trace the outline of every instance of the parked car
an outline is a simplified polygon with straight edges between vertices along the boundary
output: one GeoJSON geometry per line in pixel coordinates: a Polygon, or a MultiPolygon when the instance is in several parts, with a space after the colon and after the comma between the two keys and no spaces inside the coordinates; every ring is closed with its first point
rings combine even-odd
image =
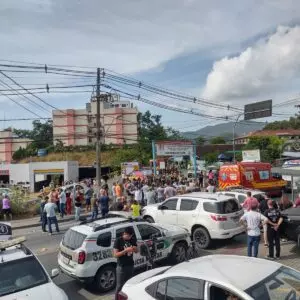
{"type": "Polygon", "coordinates": [[[257,258],[232,255],[212,255],[198,258],[182,263],[172,267],[163,267],[154,269],[137,275],[126,282],[121,291],[118,299],[122,300],[159,299],[175,299],[194,300],[198,299],[209,300],[225,300],[229,299],[240,300],[250,300],[299,299],[300,295],[299,287],[300,283],[300,272],[276,262],[257,258]]]}
{"type": "Polygon", "coordinates": [[[26,246],[21,243],[25,240],[23,239],[17,239],[0,242],[0,270],[1,268],[0,277],[0,296],[1,300],[22,299],[38,300],[42,299],[47,300],[55,299],[60,300],[68,300],[68,298],[64,291],[55,285],[51,279],[59,275],[59,270],[53,268],[51,278],[48,274],[37,258],[26,246]]]}
{"type": "Polygon", "coordinates": [[[292,207],[281,212],[283,217],[283,222],[281,226],[280,227],[280,231],[284,234],[281,234],[290,240],[297,241],[299,246],[300,244],[300,207],[292,207]]]}
{"type": "Polygon", "coordinates": [[[249,192],[250,191],[252,196],[258,200],[260,202],[266,195],[266,193],[259,190],[245,189],[229,189],[231,190],[227,191],[218,192],[218,194],[224,195],[232,197],[235,197],[241,205],[242,205],[247,197],[247,192],[249,192]]]}
{"type": "MultiPolygon", "coordinates": [[[[159,240],[159,244],[154,261],[164,260],[169,258],[173,263],[178,263],[185,260],[187,250],[191,243],[190,234],[184,229],[176,226],[156,224],[150,224],[146,222],[132,222],[128,219],[117,217],[112,218],[107,218],[73,227],[66,232],[60,244],[58,259],[58,264],[63,273],[82,282],[91,283],[101,292],[106,292],[114,288],[116,283],[116,276],[115,272],[117,260],[113,255],[113,245],[115,240],[121,236],[126,227],[133,227],[138,246],[142,245],[150,240],[154,237],[159,240]]],[[[139,252],[134,254],[134,262],[135,268],[146,267],[147,261],[139,252]]]]}
{"type": "Polygon", "coordinates": [[[180,195],[170,198],[159,204],[149,205],[143,208],[142,213],[143,219],[151,223],[154,222],[181,226],[187,229],[190,233],[193,240],[197,242],[200,248],[208,248],[212,240],[217,239],[229,239],[244,232],[244,227],[239,224],[240,217],[244,214],[242,208],[234,197],[218,194],[211,194],[203,192],[195,192],[187,194],[180,195]]]}

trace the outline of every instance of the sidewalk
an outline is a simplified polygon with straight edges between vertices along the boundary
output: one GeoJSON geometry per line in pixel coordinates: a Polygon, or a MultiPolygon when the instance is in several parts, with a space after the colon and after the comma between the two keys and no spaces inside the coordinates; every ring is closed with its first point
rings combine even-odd
{"type": "MultiPolygon", "coordinates": [[[[37,217],[22,219],[18,220],[14,220],[10,221],[13,230],[30,228],[35,227],[41,226],[40,217],[41,216],[37,216],[37,217]]],[[[70,221],[75,220],[75,216],[73,215],[67,215],[62,218],[58,215],[57,216],[58,223],[61,223],[70,221]]],[[[92,213],[83,213],[82,212],[81,217],[86,217],[90,215],[92,213]]]]}

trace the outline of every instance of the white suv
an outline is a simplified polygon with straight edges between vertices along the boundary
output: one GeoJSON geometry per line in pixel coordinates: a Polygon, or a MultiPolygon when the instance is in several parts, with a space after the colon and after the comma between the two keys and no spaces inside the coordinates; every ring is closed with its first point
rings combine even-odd
{"type": "Polygon", "coordinates": [[[196,192],[187,194],[175,196],[166,200],[160,204],[155,204],[144,207],[142,211],[143,219],[149,222],[155,222],[182,226],[190,232],[194,241],[196,241],[200,248],[208,248],[212,239],[228,239],[244,232],[244,227],[239,224],[239,219],[243,214],[243,210],[235,198],[222,195],[205,193],[206,192],[196,192]]]}
{"type": "Polygon", "coordinates": [[[242,205],[247,197],[247,192],[251,192],[251,196],[255,198],[260,202],[266,195],[267,194],[259,190],[243,189],[230,189],[232,190],[219,192],[217,194],[221,195],[225,195],[227,196],[236,198],[241,205],[242,205]]]}
{"type": "MultiPolygon", "coordinates": [[[[161,260],[169,258],[175,263],[183,262],[186,258],[186,252],[191,243],[190,235],[185,229],[175,226],[168,225],[152,224],[145,222],[132,222],[128,219],[117,217],[111,218],[101,219],[81,225],[75,226],[68,230],[64,236],[60,246],[58,257],[58,264],[63,273],[82,282],[90,283],[94,281],[94,285],[100,292],[106,292],[114,288],[116,281],[116,276],[115,272],[117,260],[113,255],[113,249],[114,241],[121,236],[125,228],[133,227],[138,246],[147,243],[153,242],[153,237],[157,238],[157,249],[155,261],[161,260]]],[[[134,253],[134,260],[135,268],[145,267],[148,261],[139,253],[134,253]]]]}

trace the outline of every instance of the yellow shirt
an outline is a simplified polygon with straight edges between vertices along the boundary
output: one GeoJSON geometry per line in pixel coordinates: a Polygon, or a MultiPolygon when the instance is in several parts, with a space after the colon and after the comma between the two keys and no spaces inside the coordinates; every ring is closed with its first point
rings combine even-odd
{"type": "Polygon", "coordinates": [[[141,208],[139,204],[132,204],[131,206],[132,212],[132,216],[135,217],[139,217],[140,215],[140,210],[141,208]]]}

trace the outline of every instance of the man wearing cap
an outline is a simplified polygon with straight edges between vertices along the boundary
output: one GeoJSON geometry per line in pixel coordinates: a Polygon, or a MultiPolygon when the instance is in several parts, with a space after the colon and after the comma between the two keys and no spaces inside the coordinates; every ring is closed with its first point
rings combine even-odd
{"type": "Polygon", "coordinates": [[[269,246],[269,254],[266,258],[273,259],[274,259],[274,246],[275,244],[276,254],[276,259],[280,259],[280,234],[278,229],[281,224],[283,220],[283,219],[279,210],[274,207],[274,205],[273,200],[268,200],[267,205],[268,203],[268,209],[265,211],[265,215],[268,219],[270,221],[267,227],[267,234],[269,246]]]}
{"type": "Polygon", "coordinates": [[[247,243],[247,253],[250,258],[252,256],[257,257],[258,253],[259,246],[260,240],[260,225],[266,223],[270,223],[274,225],[271,221],[267,220],[269,219],[263,215],[259,212],[257,211],[258,207],[257,203],[252,203],[250,212],[248,211],[241,217],[240,222],[244,226],[248,236],[247,243]],[[252,253],[252,247],[253,249],[253,256],[252,253]]]}

